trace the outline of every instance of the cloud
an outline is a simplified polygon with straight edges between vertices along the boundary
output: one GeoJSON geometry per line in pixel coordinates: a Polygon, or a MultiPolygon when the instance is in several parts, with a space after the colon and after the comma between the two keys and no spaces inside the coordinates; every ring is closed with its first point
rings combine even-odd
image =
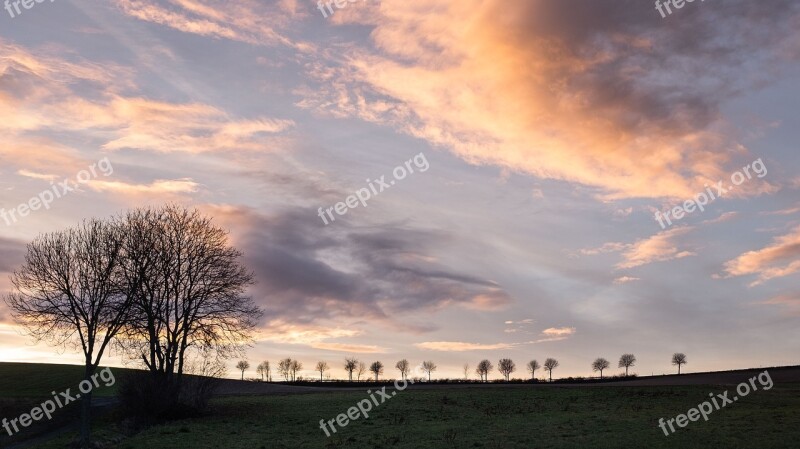
{"type": "Polygon", "coordinates": [[[550,328],[546,329],[541,333],[545,336],[552,337],[559,337],[570,336],[576,333],[576,329],[573,327],[562,327],[560,328],[550,328]]]}
{"type": "Polygon", "coordinates": [[[359,337],[365,333],[361,330],[352,328],[330,327],[308,324],[298,324],[282,319],[271,320],[258,334],[255,340],[286,344],[305,345],[314,349],[353,353],[384,353],[387,349],[374,345],[367,345],[349,342],[335,342],[330,340],[359,337]]]}
{"type": "Polygon", "coordinates": [[[158,195],[188,193],[192,193],[197,191],[199,185],[189,178],[169,180],[157,180],[149,184],[133,184],[116,181],[105,181],[97,180],[91,181],[87,184],[91,189],[102,192],[107,191],[125,194],[135,194],[158,195]]]}
{"type": "MultiPolygon", "coordinates": [[[[581,255],[597,255],[606,253],[621,252],[623,260],[615,265],[615,269],[627,269],[655,262],[666,261],[696,255],[693,251],[679,250],[674,241],[694,228],[685,226],[665,230],[648,238],[640,239],[633,243],[612,242],[603,244],[601,247],[578,250],[581,255]]],[[[624,277],[618,279],[636,279],[624,277]]]]}
{"type": "Polygon", "coordinates": [[[751,283],[750,286],[759,285],[768,280],[787,276],[800,271],[800,225],[787,234],[774,238],[772,244],[759,250],[746,252],[724,264],[724,270],[728,277],[733,277],[757,274],[757,280],[751,283]]]}
{"type": "Polygon", "coordinates": [[[722,214],[716,218],[703,221],[701,224],[715,224],[729,221],[739,216],[739,213],[734,211],[730,211],[722,214]]]}
{"type": "Polygon", "coordinates": [[[440,341],[436,342],[424,342],[415,344],[417,348],[436,351],[451,352],[461,352],[483,350],[491,350],[508,349],[512,348],[514,344],[503,343],[489,344],[484,344],[450,341],[440,341]]]}
{"type": "Polygon", "coordinates": [[[362,228],[337,221],[335,225],[324,226],[312,208],[291,208],[269,215],[262,215],[246,208],[207,206],[207,211],[226,227],[236,229],[235,244],[245,250],[245,261],[259,280],[253,294],[263,305],[270,319],[285,319],[297,324],[311,324],[334,319],[368,318],[395,329],[415,333],[430,331],[431,326],[409,321],[406,316],[419,312],[431,312],[453,307],[481,310],[491,310],[511,304],[511,298],[497,283],[465,273],[459,273],[439,264],[434,254],[453,244],[445,233],[390,225],[362,228]]]}
{"type": "Polygon", "coordinates": [[[767,6],[737,0],[715,8],[698,8],[666,26],[650,5],[613,0],[585,1],[572,0],[511,2],[491,0],[469,9],[460,1],[408,0],[379,9],[370,20],[373,49],[355,47],[343,53],[346,63],[336,67],[312,66],[308,72],[320,82],[320,89],[308,89],[297,105],[336,116],[352,116],[385,124],[449,150],[470,163],[491,165],[544,178],[574,182],[594,187],[602,198],[690,198],[706,183],[725,178],[748,152],[737,138],[739,134],[720,112],[722,103],[740,95],[751,86],[771,82],[758,67],[774,63],[771,75],[777,79],[790,62],[799,4],[786,0],[772,2],[767,6]],[[706,74],[713,67],[714,79],[706,74]]]}
{"type": "Polygon", "coordinates": [[[636,277],[623,276],[618,278],[614,279],[614,284],[624,284],[637,281],[641,279],[636,277]]]}
{"type": "Polygon", "coordinates": [[[696,255],[694,252],[678,249],[673,241],[693,229],[690,227],[679,227],[664,231],[648,238],[639,240],[632,244],[628,245],[622,256],[624,260],[616,265],[616,269],[627,269],[655,262],[666,261],[696,255]]]}
{"type": "Polygon", "coordinates": [[[273,4],[248,0],[240,0],[236,2],[192,0],[172,0],[166,1],[138,0],[116,0],[117,5],[123,13],[140,20],[166,26],[185,33],[218,39],[226,39],[261,46],[272,46],[281,45],[291,47],[301,51],[309,51],[314,48],[307,43],[295,42],[285,36],[282,29],[306,15],[293,1],[283,0],[273,4]]]}

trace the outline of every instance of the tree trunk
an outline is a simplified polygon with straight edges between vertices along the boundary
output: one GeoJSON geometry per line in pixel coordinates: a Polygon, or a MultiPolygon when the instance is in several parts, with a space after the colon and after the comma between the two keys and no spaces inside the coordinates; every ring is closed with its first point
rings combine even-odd
{"type": "MultiPolygon", "coordinates": [[[[91,443],[91,406],[92,392],[90,388],[89,393],[81,394],[81,413],[80,436],[80,443],[81,449],[90,449],[91,443]]],[[[84,379],[88,381],[91,387],[91,377],[94,370],[92,366],[86,366],[84,379]]]]}

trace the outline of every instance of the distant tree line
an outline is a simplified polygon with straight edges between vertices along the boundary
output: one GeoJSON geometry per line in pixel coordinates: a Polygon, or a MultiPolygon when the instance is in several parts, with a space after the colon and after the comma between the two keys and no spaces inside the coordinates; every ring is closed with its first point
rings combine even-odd
{"type": "MultiPolygon", "coordinates": [[[[559,367],[559,362],[553,358],[547,358],[542,366],[537,360],[530,360],[525,366],[527,370],[531,375],[531,380],[535,380],[535,372],[541,368],[548,372],[548,379],[552,382],[552,371],[559,367]]],[[[348,373],[349,381],[353,382],[353,373],[356,373],[356,381],[360,381],[362,376],[367,369],[366,364],[353,357],[349,357],[344,360],[343,369],[348,373]]],[[[302,364],[289,358],[280,361],[279,370],[286,381],[294,381],[297,371],[302,369],[302,364]]],[[[497,369],[506,381],[510,381],[510,377],[516,370],[516,364],[510,358],[503,358],[498,361],[497,369]]],[[[475,372],[482,382],[488,382],[488,377],[495,367],[487,358],[477,364],[475,372]]],[[[621,356],[618,363],[618,368],[625,368],[625,377],[629,377],[629,369],[635,366],[637,359],[633,354],[626,353],[621,356]]],[[[596,359],[591,363],[591,367],[594,372],[598,372],[603,380],[603,372],[612,365],[607,359],[601,357],[596,359]]],[[[411,370],[411,365],[407,359],[403,359],[394,364],[402,380],[406,380],[411,370]]],[[[422,362],[419,367],[420,371],[426,374],[429,382],[433,372],[437,370],[437,365],[432,361],[428,360],[422,362]]],[[[384,364],[380,361],[375,361],[368,368],[375,378],[378,382],[380,375],[384,374],[384,364]]],[[[682,365],[688,363],[685,354],[675,353],[672,357],[672,364],[678,366],[678,375],[682,365]]],[[[316,369],[320,374],[320,381],[323,381],[323,374],[330,369],[327,362],[321,361],[316,364],[316,369]]],[[[264,368],[269,372],[269,362],[263,362],[259,367],[258,373],[263,375],[264,368]]],[[[468,380],[470,364],[463,364],[464,379],[468,380]]],[[[247,361],[242,360],[237,366],[240,370],[249,368],[247,361]]],[[[244,370],[241,377],[244,379],[244,370]]]]}

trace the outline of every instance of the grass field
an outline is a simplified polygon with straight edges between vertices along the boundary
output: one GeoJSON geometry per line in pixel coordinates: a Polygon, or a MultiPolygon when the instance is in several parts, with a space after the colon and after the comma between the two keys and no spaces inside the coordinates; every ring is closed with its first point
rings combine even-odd
{"type": "MultiPolygon", "coordinates": [[[[697,421],[667,438],[657,426],[658,417],[674,417],[705,400],[710,390],[704,387],[597,388],[480,388],[443,391],[427,390],[405,391],[375,409],[369,419],[354,421],[328,439],[319,427],[319,420],[333,418],[366,397],[365,393],[349,392],[267,397],[238,397],[222,398],[214,401],[213,416],[181,421],[149,429],[112,446],[122,449],[151,449],[218,448],[222,449],[325,448],[672,448],[785,448],[796,447],[800,432],[800,385],[790,385],[757,392],[711,415],[708,422],[697,421]]],[[[102,422],[101,436],[110,441],[122,437],[112,416],[102,422]]],[[[40,448],[63,448],[70,438],[64,437],[40,448]]]]}
{"type": "MultiPolygon", "coordinates": [[[[366,391],[339,391],[311,394],[225,397],[214,399],[212,412],[205,417],[173,422],[130,435],[113,412],[100,417],[95,424],[96,436],[106,442],[105,447],[124,449],[164,449],[383,448],[676,448],[795,448],[800,437],[800,383],[778,383],[769,391],[760,390],[710,415],[709,421],[692,422],[667,438],[658,427],[658,419],[675,417],[707,399],[709,393],[721,393],[730,386],[595,387],[517,386],[491,386],[433,389],[407,389],[373,409],[369,418],[355,420],[328,439],[319,427],[319,419],[333,419],[366,397],[366,391]]],[[[71,382],[71,371],[51,367],[47,378],[27,387],[32,394],[52,389],[50,381],[71,382]]],[[[45,443],[27,447],[53,449],[67,447],[75,434],[65,433],[45,443]]],[[[4,374],[0,390],[3,395],[18,395],[19,378],[10,381],[4,374]]],[[[0,364],[0,372],[6,373],[9,367],[0,364]]]]}

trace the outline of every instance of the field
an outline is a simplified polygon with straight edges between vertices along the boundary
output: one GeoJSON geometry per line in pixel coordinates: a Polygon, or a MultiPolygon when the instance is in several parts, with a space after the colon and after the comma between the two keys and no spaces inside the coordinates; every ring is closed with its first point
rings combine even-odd
{"type": "MultiPolygon", "coordinates": [[[[707,399],[709,394],[735,390],[735,385],[637,386],[601,385],[560,386],[537,385],[433,386],[415,386],[400,392],[372,410],[368,419],[357,419],[328,438],[319,427],[319,421],[333,419],[367,397],[366,391],[335,391],[298,394],[245,395],[220,397],[214,400],[212,413],[205,417],[174,422],[128,436],[114,412],[104,414],[96,424],[97,435],[109,447],[123,449],[222,448],[229,449],[316,448],[621,448],[715,448],[782,448],[795,447],[800,434],[800,383],[794,380],[796,376],[776,371],[774,387],[766,392],[762,388],[711,414],[707,423],[701,419],[667,437],[658,426],[658,419],[675,417],[707,399]]],[[[40,448],[65,448],[75,435],[65,433],[45,443],[26,446],[40,448]]],[[[10,391],[0,383],[4,395],[10,391]]]]}

